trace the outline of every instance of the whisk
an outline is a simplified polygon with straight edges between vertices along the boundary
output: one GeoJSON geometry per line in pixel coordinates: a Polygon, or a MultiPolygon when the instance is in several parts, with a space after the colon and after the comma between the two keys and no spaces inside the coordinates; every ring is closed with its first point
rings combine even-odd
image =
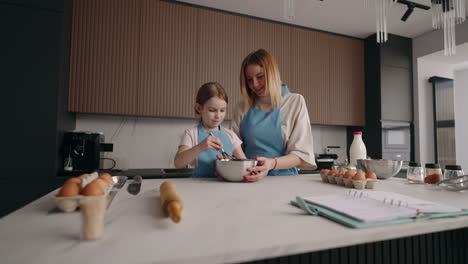
{"type": "MultiPolygon", "coordinates": [[[[223,157],[227,157],[229,159],[233,159],[233,157],[229,155],[229,154],[224,151],[224,149],[220,149],[222,150],[220,151],[223,157]]],[[[211,132],[209,132],[209,135],[213,136],[215,135],[211,132]]]]}

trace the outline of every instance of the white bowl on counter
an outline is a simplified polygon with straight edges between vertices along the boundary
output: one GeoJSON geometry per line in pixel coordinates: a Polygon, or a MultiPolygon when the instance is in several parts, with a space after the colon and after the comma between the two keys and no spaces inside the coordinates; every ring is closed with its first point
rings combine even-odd
{"type": "Polygon", "coordinates": [[[221,177],[226,181],[237,182],[244,181],[243,177],[251,174],[247,170],[248,168],[255,167],[258,161],[251,159],[223,159],[221,160],[216,160],[216,170],[221,177]]]}
{"type": "Polygon", "coordinates": [[[390,178],[396,175],[401,169],[403,162],[402,160],[374,159],[376,160],[370,159],[357,159],[357,168],[367,172],[371,171],[375,173],[378,179],[385,179],[390,178]]]}

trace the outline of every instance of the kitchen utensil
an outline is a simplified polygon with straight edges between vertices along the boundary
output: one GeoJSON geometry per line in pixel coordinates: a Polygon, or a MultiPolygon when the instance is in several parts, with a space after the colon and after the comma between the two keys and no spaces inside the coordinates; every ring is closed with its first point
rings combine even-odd
{"type": "Polygon", "coordinates": [[[142,177],[140,176],[134,176],[132,182],[128,185],[127,190],[130,194],[135,195],[137,195],[139,192],[141,187],[142,181],[142,177]]]}
{"type": "MultiPolygon", "coordinates": [[[[229,159],[233,159],[233,157],[229,155],[229,154],[224,151],[224,149],[223,149],[219,152],[221,152],[222,156],[227,158],[229,159]]],[[[209,132],[209,135],[213,136],[215,135],[211,132],[209,132]]]]}
{"type": "Polygon", "coordinates": [[[182,199],[176,190],[175,184],[169,181],[161,183],[160,190],[160,196],[161,208],[165,214],[165,215],[170,217],[174,223],[180,222],[182,213],[183,205],[182,199]]]}
{"type": "Polygon", "coordinates": [[[114,183],[113,187],[109,194],[107,208],[109,208],[113,200],[119,189],[121,189],[125,184],[127,180],[127,177],[125,176],[112,176],[112,179],[114,183]]]}
{"type": "Polygon", "coordinates": [[[370,171],[374,172],[379,179],[385,179],[390,178],[396,175],[400,170],[402,166],[403,162],[402,160],[398,160],[376,159],[377,160],[369,159],[357,159],[357,168],[362,170],[366,172],[370,171]]]}
{"type": "Polygon", "coordinates": [[[127,180],[127,177],[125,176],[114,176],[112,177],[113,183],[114,183],[113,188],[120,189],[124,186],[127,180]]]}
{"type": "Polygon", "coordinates": [[[452,191],[457,191],[468,190],[468,175],[464,175],[444,180],[437,183],[437,185],[443,188],[444,189],[452,191]]]}
{"type": "Polygon", "coordinates": [[[220,176],[224,179],[228,181],[244,181],[243,177],[249,174],[246,170],[257,165],[257,161],[252,159],[230,159],[228,160],[216,160],[216,169],[220,176]]]}

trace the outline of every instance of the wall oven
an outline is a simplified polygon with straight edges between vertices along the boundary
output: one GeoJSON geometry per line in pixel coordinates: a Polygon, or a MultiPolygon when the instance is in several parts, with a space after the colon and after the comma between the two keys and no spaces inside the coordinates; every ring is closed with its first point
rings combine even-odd
{"type": "Polygon", "coordinates": [[[410,126],[412,125],[408,122],[394,121],[382,121],[382,158],[386,159],[401,160],[409,162],[411,157],[411,131],[410,126]]]}

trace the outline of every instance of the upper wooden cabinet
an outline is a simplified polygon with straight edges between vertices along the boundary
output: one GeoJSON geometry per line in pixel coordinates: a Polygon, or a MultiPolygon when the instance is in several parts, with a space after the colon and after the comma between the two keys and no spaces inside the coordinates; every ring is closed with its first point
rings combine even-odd
{"type": "Polygon", "coordinates": [[[330,58],[330,94],[329,103],[330,115],[328,124],[361,126],[365,126],[365,101],[364,78],[364,44],[362,40],[358,40],[331,35],[329,36],[330,58]]]}
{"type": "MultiPolygon", "coordinates": [[[[228,95],[229,100],[226,119],[231,119],[233,108],[241,98],[239,80],[241,63],[243,59],[249,51],[246,40],[245,33],[248,29],[249,23],[248,19],[243,17],[228,15],[222,13],[209,10],[200,9],[199,25],[198,52],[198,63],[196,68],[198,73],[198,81],[192,84],[195,91],[204,83],[215,81],[220,83],[225,89],[228,95]]],[[[195,100],[195,95],[192,99],[192,106],[195,100]]]]}
{"type": "MultiPolygon", "coordinates": [[[[248,19],[249,22],[248,29],[244,35],[245,40],[248,44],[248,49],[250,53],[261,48],[266,50],[274,56],[278,64],[281,78],[284,83],[288,84],[291,79],[291,33],[293,28],[289,26],[253,19],[248,19]]],[[[240,66],[241,61],[239,63],[240,66]]]]}
{"type": "Polygon", "coordinates": [[[330,121],[330,111],[333,111],[330,107],[330,82],[329,35],[324,33],[295,28],[292,31],[291,43],[292,41],[291,56],[292,60],[291,67],[291,80],[288,84],[293,92],[301,93],[306,100],[311,123],[316,124],[328,124],[330,121]]]}
{"type": "Polygon", "coordinates": [[[275,23],[162,1],[144,0],[95,1],[87,0],[74,1],[74,10],[69,111],[149,116],[195,118],[193,107],[197,90],[205,82],[216,81],[225,87],[229,97],[227,120],[231,118],[232,108],[241,98],[239,87],[240,66],[243,59],[249,52],[262,48],[273,54],[279,65],[282,81],[287,84],[292,92],[300,93],[305,97],[312,124],[364,125],[364,104],[363,41],[275,23]]]}
{"type": "Polygon", "coordinates": [[[138,92],[137,101],[137,114],[145,116],[188,117],[194,116],[194,103],[198,80],[198,47],[197,43],[198,37],[198,27],[199,9],[159,1],[141,0],[140,33],[139,62],[137,70],[138,76],[138,83],[133,89],[138,92]]]}
{"type": "Polygon", "coordinates": [[[72,45],[71,43],[70,74],[69,109],[73,112],[85,112],[136,115],[137,111],[136,105],[139,69],[140,44],[139,37],[140,6],[137,1],[119,0],[102,0],[98,1],[88,0],[73,1],[72,45]]]}

